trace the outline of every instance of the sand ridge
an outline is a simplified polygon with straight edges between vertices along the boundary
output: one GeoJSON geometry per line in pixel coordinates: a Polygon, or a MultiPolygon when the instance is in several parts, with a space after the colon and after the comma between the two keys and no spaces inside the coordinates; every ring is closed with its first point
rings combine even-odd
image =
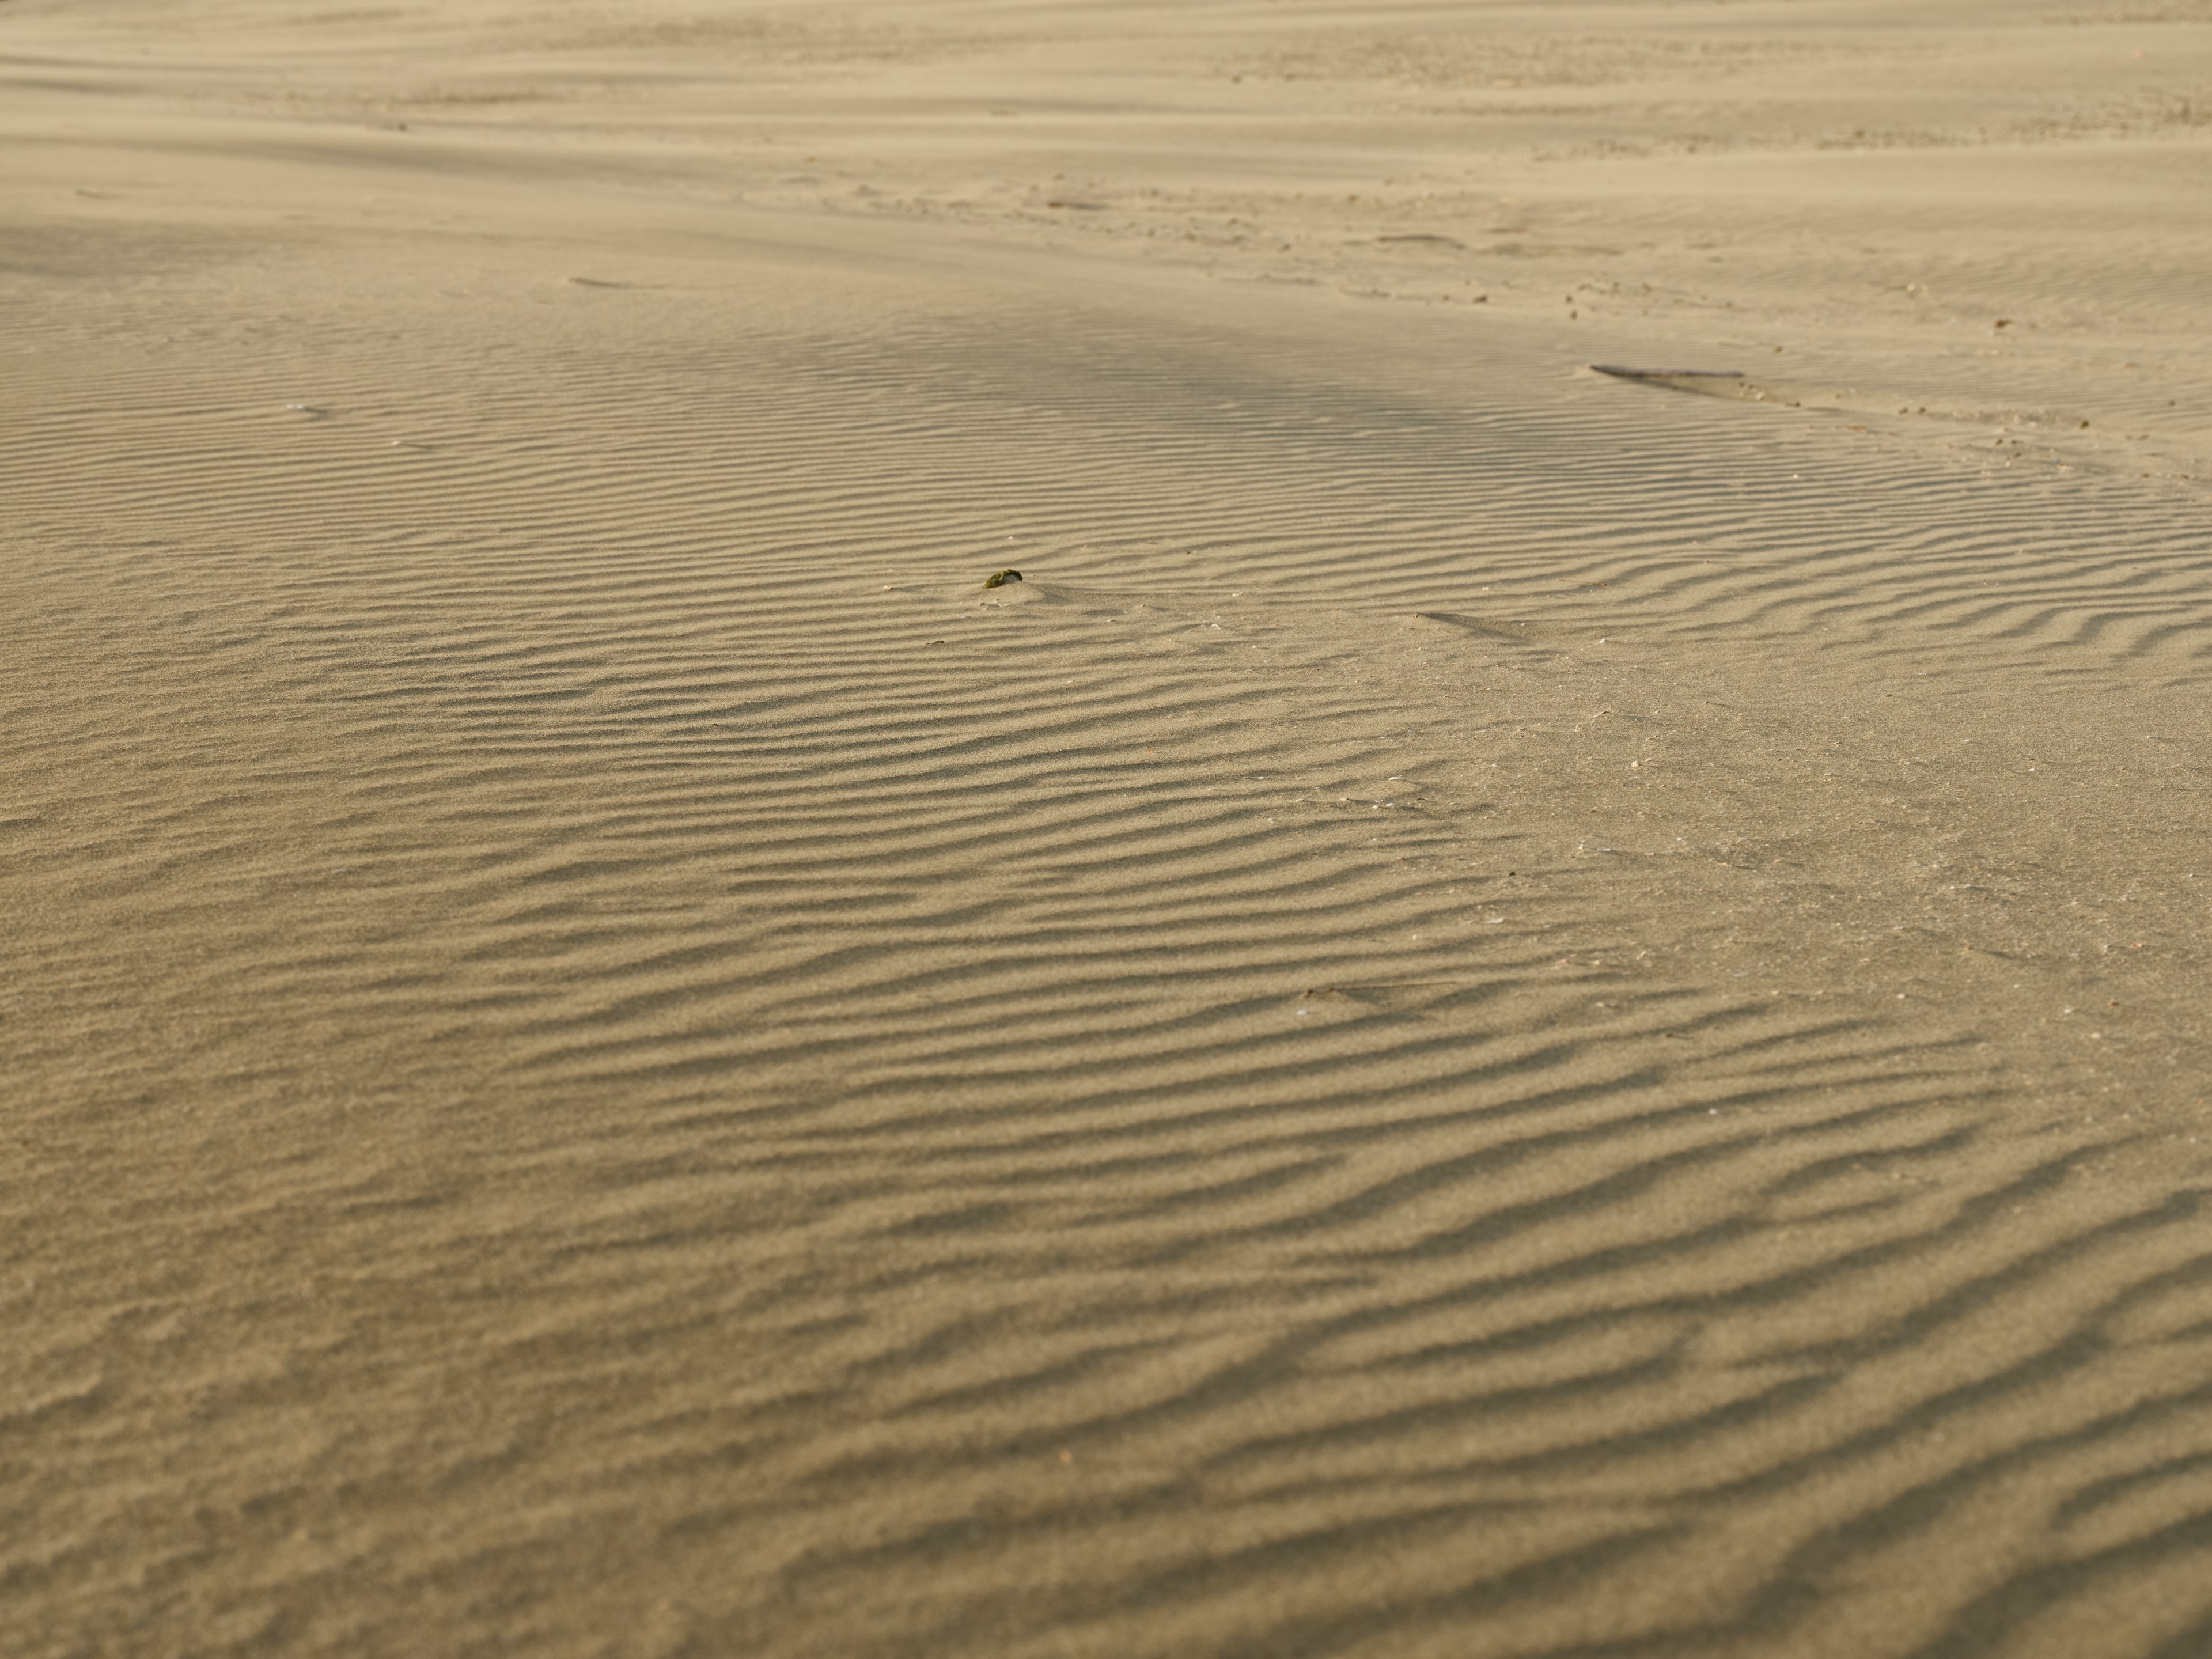
{"type": "Polygon", "coordinates": [[[2207,572],[2199,201],[2212,21],[2197,9],[1529,8],[397,6],[333,11],[10,3],[0,11],[6,522],[7,1310],[0,1574],[28,1653],[2178,1654],[2207,1642],[2204,860],[2207,572]],[[1734,371],[1726,398],[1600,375],[1592,363],[1734,371]]]}

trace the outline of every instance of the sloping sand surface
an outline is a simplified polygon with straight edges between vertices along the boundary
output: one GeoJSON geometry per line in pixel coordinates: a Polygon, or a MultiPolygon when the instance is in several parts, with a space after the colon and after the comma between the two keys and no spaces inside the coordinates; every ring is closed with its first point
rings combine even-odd
{"type": "Polygon", "coordinates": [[[310,8],[262,0],[0,0],[0,959],[1,1648],[27,1656],[2200,1656],[2212,1651],[2212,830],[2211,5],[994,3],[830,7],[556,0],[310,8]]]}

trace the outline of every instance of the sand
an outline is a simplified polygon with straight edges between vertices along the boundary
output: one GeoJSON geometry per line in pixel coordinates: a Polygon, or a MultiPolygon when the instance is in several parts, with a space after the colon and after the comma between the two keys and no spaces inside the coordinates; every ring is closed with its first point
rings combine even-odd
{"type": "Polygon", "coordinates": [[[1018,0],[765,9],[703,0],[424,0],[327,10],[267,0],[7,0],[0,5],[0,1031],[1,1600],[11,1654],[64,1656],[2196,1656],[2212,1651],[2212,4],[2193,3],[1054,4],[1018,0]]]}

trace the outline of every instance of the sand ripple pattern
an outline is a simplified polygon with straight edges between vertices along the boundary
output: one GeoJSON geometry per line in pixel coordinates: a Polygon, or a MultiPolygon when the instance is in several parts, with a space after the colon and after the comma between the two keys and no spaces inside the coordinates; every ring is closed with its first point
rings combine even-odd
{"type": "Polygon", "coordinates": [[[1249,354],[1037,307],[981,340],[926,315],[873,337],[751,325],[727,300],[566,286],[544,299],[555,353],[484,313],[398,339],[304,315],[315,372],[220,307],[237,354],[142,362],[74,396],[61,367],[125,351],[90,319],[12,343],[37,392],[8,417],[6,863],[11,1093],[0,1581],[25,1653],[1318,1655],[2189,1655],[2212,1650],[2212,1256],[2197,1187],[2108,1175],[2127,1127],[2026,1123],[1972,1029],[1891,1001],[1646,964],[1633,898],[1542,799],[1482,781],[1528,709],[1611,696],[1614,635],[1666,673],[1710,649],[1917,677],[1939,701],[1976,676],[2204,683],[2205,548],[2112,483],[1833,442],[1811,414],[1651,397],[1495,342],[1475,391],[1293,351],[1262,381],[1249,354]],[[1000,563],[1032,578],[991,597],[975,580],[1000,563]]]}

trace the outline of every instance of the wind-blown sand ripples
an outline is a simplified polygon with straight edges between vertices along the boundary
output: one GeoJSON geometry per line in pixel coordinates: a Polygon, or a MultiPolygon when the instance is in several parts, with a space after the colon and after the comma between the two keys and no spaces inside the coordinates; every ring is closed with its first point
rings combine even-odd
{"type": "Polygon", "coordinates": [[[228,1652],[2185,1655],[2211,1642],[2212,1281],[2201,1209],[2203,542],[2169,497],[2092,465],[2006,470],[1852,412],[1677,396],[1587,375],[1567,331],[1150,275],[1102,282],[1025,253],[977,274],[939,231],[788,224],[720,246],[630,249],[623,288],[573,283],[526,249],[408,294],[408,246],[191,275],[162,302],[201,344],[156,354],[140,336],[144,295],[64,305],[32,279],[9,359],[6,863],[11,1144],[0,1583],[34,1654],[228,1652]]]}

